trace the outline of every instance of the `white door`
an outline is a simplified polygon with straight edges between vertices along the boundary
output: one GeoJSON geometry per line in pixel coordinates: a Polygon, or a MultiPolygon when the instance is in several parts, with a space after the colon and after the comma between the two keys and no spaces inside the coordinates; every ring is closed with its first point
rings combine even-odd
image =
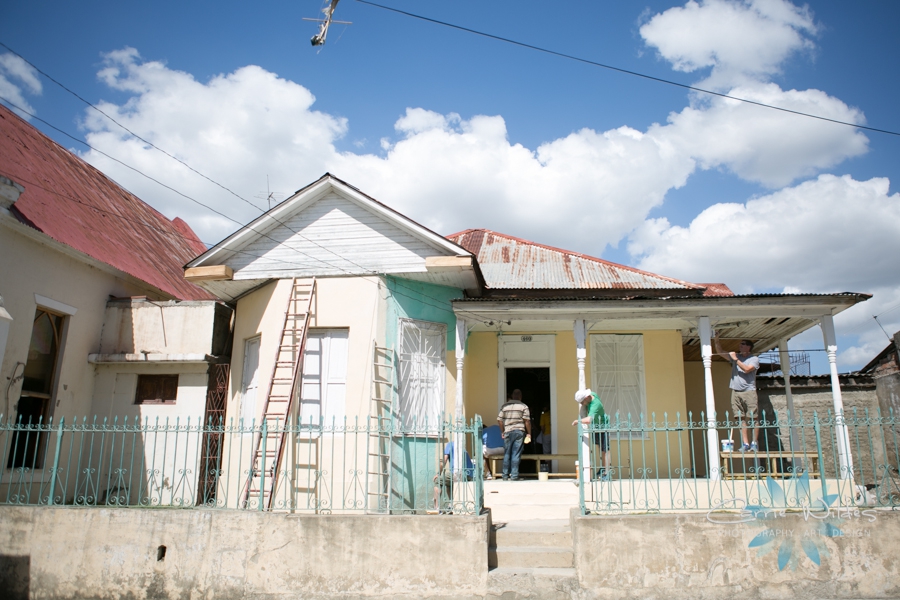
{"type": "Polygon", "coordinates": [[[260,336],[244,340],[244,357],[242,375],[241,406],[240,414],[245,429],[249,428],[257,416],[257,399],[260,343],[260,336]]]}
{"type": "Polygon", "coordinates": [[[309,332],[304,355],[300,401],[300,417],[302,423],[318,423],[322,418],[325,426],[343,425],[343,419],[346,414],[345,397],[347,370],[349,330],[344,329],[314,330],[309,332]]]}
{"type": "MultiPolygon", "coordinates": [[[[506,368],[548,368],[550,375],[550,401],[552,452],[558,452],[559,432],[566,431],[558,428],[556,386],[555,335],[523,334],[505,334],[500,336],[498,348],[498,411],[505,401],[507,396],[512,390],[506,390],[506,368]]],[[[555,471],[557,461],[553,461],[553,470],[555,471]]]]}
{"type": "Polygon", "coordinates": [[[446,325],[438,323],[401,319],[400,324],[401,331],[399,360],[400,364],[399,416],[403,430],[424,432],[438,430],[444,414],[445,404],[445,381],[446,325]]]}

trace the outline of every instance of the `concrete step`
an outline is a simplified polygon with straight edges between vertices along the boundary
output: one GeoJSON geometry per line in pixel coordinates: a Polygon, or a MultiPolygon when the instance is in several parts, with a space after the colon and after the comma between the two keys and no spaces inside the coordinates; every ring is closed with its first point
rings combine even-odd
{"type": "Polygon", "coordinates": [[[574,564],[571,529],[571,521],[567,519],[545,519],[543,520],[513,521],[508,523],[496,523],[492,527],[490,541],[488,567],[527,569],[538,568],[572,568],[574,564]]]}
{"type": "Polygon", "coordinates": [[[515,521],[508,523],[497,523],[491,528],[490,539],[490,546],[495,547],[499,546],[510,547],[539,545],[545,547],[572,549],[572,540],[570,519],[553,520],[549,519],[546,520],[524,521],[515,521]]]}
{"type": "Polygon", "coordinates": [[[520,547],[539,545],[544,547],[557,548],[567,548],[571,549],[573,544],[572,539],[571,532],[565,531],[550,532],[539,534],[523,531],[508,531],[503,529],[497,530],[492,529],[490,539],[490,545],[495,546],[520,547]]]}
{"type": "Polygon", "coordinates": [[[501,568],[509,567],[514,568],[574,568],[573,551],[571,547],[567,548],[534,546],[510,547],[489,548],[489,567],[494,566],[501,568]]]}
{"type": "Polygon", "coordinates": [[[586,594],[580,588],[576,573],[574,568],[511,568],[501,567],[488,571],[488,593],[485,598],[501,598],[505,600],[569,600],[586,598],[586,594]]]}
{"type": "Polygon", "coordinates": [[[568,519],[570,510],[579,504],[579,490],[571,480],[556,480],[552,481],[486,481],[484,487],[484,505],[492,509],[494,522],[504,522],[516,520],[551,519],[568,519]]]}
{"type": "Polygon", "coordinates": [[[493,523],[506,523],[518,521],[547,520],[557,520],[569,518],[571,510],[577,507],[577,504],[542,504],[520,505],[496,505],[492,506],[486,502],[486,506],[491,507],[493,523]]]}

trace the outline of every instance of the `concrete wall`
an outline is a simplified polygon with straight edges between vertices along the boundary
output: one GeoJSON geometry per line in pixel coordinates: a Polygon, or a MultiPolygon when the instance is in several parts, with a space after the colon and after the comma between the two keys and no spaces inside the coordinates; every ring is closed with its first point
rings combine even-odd
{"type": "Polygon", "coordinates": [[[203,354],[216,355],[225,353],[231,310],[224,305],[213,301],[183,301],[151,302],[141,299],[111,300],[107,305],[99,353],[106,354],[157,353],[162,354],[203,354]]]}
{"type": "Polygon", "coordinates": [[[836,537],[822,536],[826,522],[811,517],[806,521],[800,512],[744,523],[712,523],[703,515],[651,515],[616,517],[575,517],[573,529],[575,563],[581,588],[597,598],[690,599],[721,598],[733,599],[822,598],[879,598],[900,597],[900,562],[896,559],[900,546],[900,513],[888,511],[866,511],[855,515],[829,518],[827,522],[844,534],[836,537]],[[783,569],[779,569],[779,557],[787,560],[783,569]],[[754,538],[763,543],[749,547],[754,538]],[[809,555],[818,558],[819,565],[809,555]]]}
{"type": "Polygon", "coordinates": [[[90,509],[33,507],[0,507],[0,585],[13,590],[16,582],[2,581],[13,573],[27,573],[27,597],[47,599],[91,597],[97,599],[143,598],[164,599],[211,598],[218,600],[384,595],[414,597],[445,596],[461,597],[485,593],[487,583],[488,515],[477,517],[400,516],[294,516],[246,511],[90,509]],[[166,556],[158,558],[163,545],[166,556]]]}

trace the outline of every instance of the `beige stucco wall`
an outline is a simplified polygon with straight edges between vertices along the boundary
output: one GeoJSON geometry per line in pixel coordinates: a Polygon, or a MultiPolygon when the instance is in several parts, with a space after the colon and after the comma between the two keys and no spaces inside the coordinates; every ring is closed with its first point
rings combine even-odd
{"type": "Polygon", "coordinates": [[[170,599],[193,598],[238,599],[384,596],[397,597],[464,597],[487,592],[488,517],[399,516],[295,516],[247,511],[97,509],[30,507],[0,507],[0,544],[6,557],[20,557],[28,576],[31,598],[82,598],[87,591],[95,599],[143,598],[170,599]],[[158,560],[160,546],[165,546],[165,558],[158,560]]]}
{"type": "MultiPolygon", "coordinates": [[[[345,278],[326,278],[317,280],[317,291],[311,319],[311,328],[341,328],[349,330],[348,376],[345,399],[347,416],[351,419],[368,415],[374,340],[383,341],[383,319],[382,290],[378,277],[349,277],[345,278]]],[[[240,393],[242,386],[245,341],[260,335],[259,389],[257,393],[257,410],[261,414],[269,379],[271,375],[276,348],[279,343],[284,320],[284,313],[291,287],[291,280],[281,280],[271,283],[240,299],[236,310],[227,418],[240,416],[240,393]]]]}
{"type": "MultiPolygon", "coordinates": [[[[0,293],[3,297],[5,308],[13,318],[0,371],[0,378],[5,386],[17,362],[26,362],[36,307],[35,293],[77,309],[76,314],[66,319],[61,362],[51,409],[53,417],[82,417],[90,413],[94,382],[94,369],[88,362],[88,355],[99,351],[101,333],[108,296],[146,295],[160,301],[159,293],[116,276],[107,271],[71,257],[8,228],[0,225],[0,280],[0,293]]],[[[10,387],[9,400],[0,397],[0,414],[16,416],[14,405],[21,389],[21,380],[10,387]]]]}
{"type": "Polygon", "coordinates": [[[497,406],[498,373],[497,364],[498,340],[495,332],[474,332],[469,334],[464,369],[464,392],[465,408],[467,416],[472,417],[477,414],[481,416],[486,426],[496,424],[497,406]]]}
{"type": "MultiPolygon", "coordinates": [[[[374,342],[383,345],[383,289],[377,277],[319,278],[311,318],[311,330],[336,328],[348,330],[347,377],[345,391],[345,420],[335,422],[337,433],[331,433],[331,422],[325,423],[329,433],[311,438],[303,433],[291,435],[281,465],[275,503],[305,509],[315,507],[349,506],[362,510],[366,505],[367,439],[364,433],[341,434],[345,427],[368,426],[374,342]]],[[[256,403],[258,424],[262,413],[277,346],[280,342],[285,310],[292,285],[291,280],[281,280],[269,284],[240,299],[236,310],[230,386],[226,411],[226,421],[238,425],[241,413],[245,341],[258,335],[261,339],[256,403]]],[[[254,441],[251,435],[225,435],[223,467],[228,473],[227,502],[231,506],[241,497],[242,474],[249,470],[254,441]]],[[[300,415],[296,402],[292,412],[293,419],[300,415]]]]}

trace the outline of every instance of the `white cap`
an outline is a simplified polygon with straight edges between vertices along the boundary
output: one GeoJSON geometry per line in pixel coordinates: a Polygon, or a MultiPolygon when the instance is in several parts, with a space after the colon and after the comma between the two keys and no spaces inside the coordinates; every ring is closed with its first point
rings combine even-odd
{"type": "Polygon", "coordinates": [[[578,390],[575,394],[575,402],[581,403],[585,399],[592,395],[592,391],[589,389],[584,389],[582,390],[578,390]]]}

